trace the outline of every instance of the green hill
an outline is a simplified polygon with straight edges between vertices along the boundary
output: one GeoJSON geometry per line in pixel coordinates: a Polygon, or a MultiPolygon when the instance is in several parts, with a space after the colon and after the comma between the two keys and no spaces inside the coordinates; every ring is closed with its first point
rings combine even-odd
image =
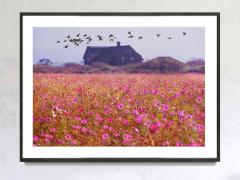
{"type": "Polygon", "coordinates": [[[135,68],[136,72],[138,72],[142,71],[143,72],[152,72],[167,73],[178,72],[182,72],[185,66],[185,64],[171,57],[158,57],[156,58],[143,63],[136,64],[132,64],[127,66],[127,69],[134,70],[135,68]]]}
{"type": "Polygon", "coordinates": [[[184,71],[189,72],[204,73],[205,71],[205,61],[200,59],[195,60],[189,61],[185,64],[185,68],[184,71]]]}

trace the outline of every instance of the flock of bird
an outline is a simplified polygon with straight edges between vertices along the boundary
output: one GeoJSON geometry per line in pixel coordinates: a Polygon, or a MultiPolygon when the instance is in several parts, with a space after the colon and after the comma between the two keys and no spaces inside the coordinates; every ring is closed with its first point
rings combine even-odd
{"type": "MultiPolygon", "coordinates": [[[[89,36],[91,35],[83,34],[80,38],[80,33],[76,34],[78,35],[73,36],[67,35],[65,39],[63,41],[57,40],[56,43],[58,44],[62,42],[66,44],[64,46],[64,47],[66,50],[69,46],[70,45],[65,43],[67,43],[71,43],[76,46],[78,46],[82,43],[89,44],[93,41],[93,37],[89,36]]],[[[99,41],[103,41],[105,39],[109,41],[109,42],[113,42],[118,39],[117,38],[115,35],[111,34],[108,35],[108,36],[104,38],[103,35],[96,35],[97,40],[99,41]]],[[[131,33],[133,32],[129,31],[127,34],[127,38],[132,39],[142,40],[143,38],[143,36],[138,36],[131,33]]],[[[160,38],[162,34],[158,33],[156,34],[156,38],[160,38]]],[[[187,35],[187,32],[182,32],[182,35],[185,36],[187,35]]],[[[167,36],[167,39],[170,40],[172,39],[172,36],[167,36]]]]}

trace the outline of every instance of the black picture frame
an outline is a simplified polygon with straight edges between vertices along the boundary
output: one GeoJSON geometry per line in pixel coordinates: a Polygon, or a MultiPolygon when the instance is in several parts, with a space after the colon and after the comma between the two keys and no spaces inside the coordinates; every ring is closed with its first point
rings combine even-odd
{"type": "Polygon", "coordinates": [[[126,13],[120,12],[108,12],[110,13],[102,12],[21,12],[20,15],[20,162],[137,162],[141,163],[150,162],[156,162],[154,163],[161,162],[220,162],[220,13],[218,12],[143,12],[130,12],[126,13]],[[216,16],[217,18],[217,52],[217,90],[216,94],[217,96],[217,113],[216,111],[217,117],[217,157],[215,158],[27,158],[23,157],[23,97],[23,70],[24,72],[23,65],[23,16],[216,16]]]}

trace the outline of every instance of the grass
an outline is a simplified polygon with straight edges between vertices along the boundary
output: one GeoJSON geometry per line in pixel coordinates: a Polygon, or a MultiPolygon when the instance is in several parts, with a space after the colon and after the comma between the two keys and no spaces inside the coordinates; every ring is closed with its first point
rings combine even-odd
{"type": "Polygon", "coordinates": [[[34,146],[205,146],[205,97],[204,74],[81,74],[40,74],[38,73],[34,75],[33,101],[34,103],[33,116],[33,142],[34,146]]]}

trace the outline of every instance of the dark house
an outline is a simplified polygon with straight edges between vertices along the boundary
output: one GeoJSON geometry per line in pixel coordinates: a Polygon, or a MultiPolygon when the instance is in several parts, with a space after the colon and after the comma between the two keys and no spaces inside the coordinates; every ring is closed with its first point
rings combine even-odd
{"type": "Polygon", "coordinates": [[[143,61],[142,56],[135,51],[132,47],[128,45],[122,46],[121,47],[120,42],[117,42],[117,46],[110,46],[106,47],[96,46],[88,46],[83,57],[85,66],[86,65],[91,65],[92,63],[99,62],[106,63],[110,65],[125,65],[131,63],[138,63],[143,61]]]}

